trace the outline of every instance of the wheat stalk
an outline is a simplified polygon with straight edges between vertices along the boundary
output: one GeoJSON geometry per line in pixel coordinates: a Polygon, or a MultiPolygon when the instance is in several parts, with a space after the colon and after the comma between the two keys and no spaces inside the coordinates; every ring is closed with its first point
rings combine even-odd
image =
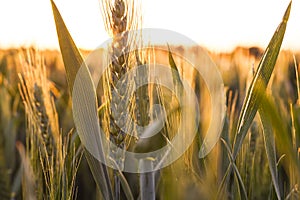
{"type": "Polygon", "coordinates": [[[70,144],[69,139],[70,135],[63,136],[60,132],[57,114],[53,99],[50,94],[50,85],[46,75],[46,67],[43,61],[42,56],[33,50],[27,52],[26,56],[20,57],[23,62],[23,70],[22,74],[19,74],[20,80],[19,89],[25,107],[26,123],[26,148],[27,146],[26,152],[29,156],[37,187],[35,194],[26,194],[34,196],[38,199],[43,199],[46,197],[50,197],[50,199],[72,199],[74,196],[74,190],[75,178],[79,162],[80,159],[75,157],[75,144],[70,144]],[[69,160],[68,156],[70,156],[74,159],[69,160]]]}

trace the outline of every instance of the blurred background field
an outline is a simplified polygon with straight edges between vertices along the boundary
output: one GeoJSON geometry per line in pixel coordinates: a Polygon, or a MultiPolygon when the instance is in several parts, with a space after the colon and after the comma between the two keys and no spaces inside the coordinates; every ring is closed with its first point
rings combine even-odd
{"type": "MultiPolygon", "coordinates": [[[[5,197],[12,193],[14,198],[21,199],[23,187],[21,183],[25,181],[20,170],[21,162],[16,146],[25,145],[26,135],[26,123],[24,107],[20,93],[20,76],[24,76],[24,63],[30,62],[32,55],[41,55],[46,67],[47,80],[46,82],[58,116],[59,132],[64,135],[70,132],[74,126],[72,115],[70,96],[68,92],[65,72],[60,51],[46,50],[38,51],[34,48],[20,48],[18,49],[0,49],[0,177],[0,196],[5,197]]],[[[197,162],[193,161],[192,168],[189,164],[176,172],[176,178],[168,170],[176,166],[176,162],[162,172],[162,178],[159,182],[159,194],[166,199],[204,199],[216,195],[228,162],[226,150],[220,140],[213,151],[205,158],[197,162]]],[[[231,52],[218,53],[207,50],[220,71],[223,78],[226,90],[226,98],[227,114],[222,134],[222,138],[230,144],[233,140],[237,121],[246,92],[263,52],[262,48],[254,47],[237,47],[231,52]]],[[[281,125],[287,129],[289,134],[284,136],[293,144],[294,154],[300,155],[300,112],[299,89],[297,73],[299,72],[300,53],[287,50],[281,50],[267,92],[271,94],[282,120],[281,125]]],[[[272,186],[272,181],[269,169],[267,157],[264,148],[264,142],[260,120],[255,117],[236,163],[250,199],[274,199],[276,195],[272,186]]],[[[277,153],[279,185],[282,196],[291,199],[299,198],[298,180],[293,167],[289,164],[290,160],[285,160],[285,154],[277,153]]],[[[84,156],[79,161],[78,173],[75,179],[75,193],[78,199],[92,199],[98,196],[96,186],[84,156]]],[[[209,108],[205,95],[200,97],[201,115],[207,120],[201,124],[202,131],[209,122],[209,108]]],[[[194,54],[196,59],[199,47],[194,47],[172,46],[183,54],[194,54]]],[[[160,59],[164,59],[166,55],[155,55],[160,59]]],[[[178,68],[184,72],[184,67],[178,63],[178,68]]],[[[82,50],[83,55],[88,55],[89,51],[82,50]]],[[[276,141],[279,146],[281,141],[276,141]]],[[[201,86],[202,90],[206,86],[201,86]]],[[[197,63],[197,60],[192,62],[197,63]]]]}

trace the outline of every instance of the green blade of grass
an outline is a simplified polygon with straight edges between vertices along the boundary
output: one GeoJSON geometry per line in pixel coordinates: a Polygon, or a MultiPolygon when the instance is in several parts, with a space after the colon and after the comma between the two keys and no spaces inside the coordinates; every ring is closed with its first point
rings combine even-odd
{"type": "MultiPolygon", "coordinates": [[[[58,38],[60,47],[66,72],[67,79],[69,87],[70,95],[73,91],[73,87],[77,73],[83,63],[83,59],[70,34],[53,0],[51,0],[52,8],[55,21],[58,38]]],[[[85,155],[87,159],[89,166],[91,170],[96,183],[102,194],[105,199],[113,199],[111,183],[110,182],[106,166],[98,161],[98,160],[85,149],[85,155]]],[[[87,67],[85,70],[88,71],[87,67]]],[[[88,79],[89,77],[85,77],[88,79]]]]}
{"type": "MultiPolygon", "coordinates": [[[[224,144],[225,148],[227,151],[228,157],[230,161],[229,170],[232,167],[235,173],[235,175],[239,185],[239,190],[241,191],[240,196],[241,194],[241,199],[248,199],[247,196],[246,188],[245,187],[241,176],[237,167],[235,163],[234,163],[232,151],[231,153],[230,148],[226,141],[222,138],[221,139],[222,143],[224,144]]],[[[224,181],[228,175],[226,172],[224,179],[225,177],[224,181]]],[[[222,182],[221,186],[225,185],[224,184],[223,181],[222,182]]],[[[221,191],[222,187],[220,190],[220,187],[218,191],[221,191]]]]}
{"type": "Polygon", "coordinates": [[[242,145],[243,141],[254,118],[265,92],[276,62],[281,46],[284,36],[291,8],[291,1],[287,8],[281,23],[280,23],[263,55],[258,67],[257,71],[252,81],[243,104],[242,110],[239,117],[235,139],[233,151],[233,155],[234,161],[237,156],[242,145]]]}
{"type": "Polygon", "coordinates": [[[70,92],[71,95],[72,93],[73,87],[76,76],[77,73],[79,69],[83,62],[83,58],[72,38],[68,30],[58,9],[56,5],[53,0],[51,0],[52,8],[55,22],[56,26],[57,34],[60,48],[63,59],[65,69],[70,92]]]}
{"type": "MultiPolygon", "coordinates": [[[[292,142],[289,138],[289,134],[287,126],[287,123],[284,123],[284,120],[282,116],[280,116],[279,111],[276,107],[275,104],[274,100],[267,96],[267,97],[263,98],[262,101],[261,106],[267,112],[264,112],[265,118],[269,120],[273,128],[275,135],[276,146],[278,150],[279,154],[283,154],[287,158],[282,161],[281,161],[286,170],[289,169],[290,166],[294,166],[297,170],[295,170],[295,176],[299,178],[300,176],[300,165],[297,157],[297,153],[293,148],[292,142]]],[[[282,159],[282,155],[278,161],[277,160],[276,166],[282,159]]]]}
{"type": "Polygon", "coordinates": [[[232,167],[231,162],[228,166],[226,171],[223,177],[221,182],[218,187],[217,196],[216,194],[216,199],[221,199],[221,196],[225,195],[224,194],[226,182],[232,169],[232,167]]]}
{"type": "Polygon", "coordinates": [[[272,125],[269,118],[267,116],[265,108],[261,106],[259,109],[259,112],[261,120],[263,127],[263,131],[264,143],[268,161],[273,184],[275,189],[276,194],[278,199],[282,199],[281,198],[278,181],[278,177],[276,157],[275,140],[273,133],[273,130],[272,125]]]}

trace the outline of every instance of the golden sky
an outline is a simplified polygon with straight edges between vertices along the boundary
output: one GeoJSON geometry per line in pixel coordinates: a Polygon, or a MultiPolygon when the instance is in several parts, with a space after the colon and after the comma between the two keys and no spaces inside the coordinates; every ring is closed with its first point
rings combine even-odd
{"type": "MultiPolygon", "coordinates": [[[[258,45],[265,48],[279,23],[290,0],[140,0],[142,5],[143,21],[143,27],[148,28],[162,28],[172,30],[187,36],[201,45],[216,51],[229,50],[238,45],[258,45]]],[[[6,48],[12,46],[17,47],[21,45],[25,46],[34,45],[40,48],[58,48],[58,44],[50,2],[50,0],[2,0],[0,3],[0,48],[6,48]]],[[[104,28],[100,9],[99,0],[55,0],[56,3],[77,45],[82,48],[89,49],[95,48],[108,38],[104,28]]],[[[300,0],[294,0],[288,25],[283,45],[283,48],[291,48],[295,50],[300,50],[300,0]]]]}

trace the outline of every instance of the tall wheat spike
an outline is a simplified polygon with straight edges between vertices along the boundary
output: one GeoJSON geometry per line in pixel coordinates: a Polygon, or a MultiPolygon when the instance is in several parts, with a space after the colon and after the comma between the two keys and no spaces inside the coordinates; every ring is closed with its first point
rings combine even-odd
{"type": "Polygon", "coordinates": [[[26,51],[25,55],[21,56],[21,60],[23,60],[23,71],[22,76],[20,73],[20,79],[21,83],[19,87],[22,98],[25,105],[26,110],[28,119],[28,128],[32,129],[30,134],[35,133],[40,141],[44,142],[46,146],[47,154],[52,156],[52,150],[55,149],[53,145],[58,145],[59,131],[58,118],[52,99],[50,95],[49,86],[50,82],[48,80],[46,76],[46,66],[44,65],[42,56],[33,49],[26,51]]]}
{"type": "MultiPolygon", "coordinates": [[[[115,1],[106,0],[102,2],[102,13],[105,21],[106,29],[112,38],[112,42],[110,48],[110,54],[111,64],[108,72],[109,86],[104,85],[104,89],[109,89],[105,93],[109,100],[109,107],[106,119],[109,121],[108,129],[110,140],[120,148],[126,149],[129,143],[127,139],[131,139],[125,131],[133,132],[134,131],[133,127],[129,128],[128,124],[131,124],[131,119],[126,116],[125,112],[129,113],[133,116],[134,105],[135,103],[132,97],[133,92],[132,90],[134,82],[131,77],[124,78],[124,76],[135,62],[135,56],[130,51],[135,43],[134,35],[130,34],[129,30],[136,30],[139,25],[139,19],[135,5],[134,0],[113,0],[115,1]],[[126,104],[129,99],[130,103],[126,104]],[[117,83],[120,87],[117,87],[117,83]],[[121,128],[127,129],[125,130],[121,128]]],[[[120,180],[116,174],[120,172],[115,171],[114,179],[115,191],[115,198],[120,199],[120,180]]],[[[120,164],[122,164],[124,158],[121,156],[117,158],[112,158],[120,164]]],[[[113,148],[112,151],[116,151],[113,148]]]]}
{"type": "Polygon", "coordinates": [[[54,113],[52,109],[52,105],[47,89],[48,80],[46,78],[45,69],[45,65],[43,64],[41,56],[33,50],[28,50],[25,55],[21,55],[23,70],[22,74],[20,74],[20,82],[19,89],[25,107],[26,115],[26,150],[29,155],[31,164],[35,175],[36,175],[36,185],[38,185],[35,196],[42,199],[45,192],[45,182],[46,178],[44,177],[40,158],[41,155],[46,158],[52,157],[53,152],[56,148],[54,147],[58,140],[58,129],[50,127],[50,118],[53,123],[57,122],[54,117],[47,114],[48,113],[54,113]]]}
{"type": "MultiPolygon", "coordinates": [[[[106,23],[105,23],[107,32],[111,35],[112,39],[112,43],[110,48],[111,58],[111,64],[109,70],[109,85],[110,91],[106,93],[110,99],[110,105],[114,112],[115,116],[113,118],[110,111],[110,120],[109,131],[112,139],[119,147],[124,147],[125,132],[119,129],[127,124],[126,119],[122,119],[124,113],[124,106],[123,101],[126,96],[131,93],[130,88],[132,87],[131,82],[127,79],[123,79],[121,84],[119,83],[120,79],[124,76],[129,69],[132,64],[132,62],[130,50],[133,45],[135,40],[133,35],[130,36],[128,31],[137,29],[139,24],[138,17],[135,7],[134,1],[130,0],[119,0],[111,1],[107,0],[102,2],[102,12],[106,23]],[[116,84],[120,84],[122,87],[117,89],[116,84]],[[117,125],[115,119],[121,119],[117,125]],[[112,95],[112,91],[114,91],[114,95],[112,95]]],[[[129,104],[129,107],[125,109],[131,109],[129,104]]]]}

